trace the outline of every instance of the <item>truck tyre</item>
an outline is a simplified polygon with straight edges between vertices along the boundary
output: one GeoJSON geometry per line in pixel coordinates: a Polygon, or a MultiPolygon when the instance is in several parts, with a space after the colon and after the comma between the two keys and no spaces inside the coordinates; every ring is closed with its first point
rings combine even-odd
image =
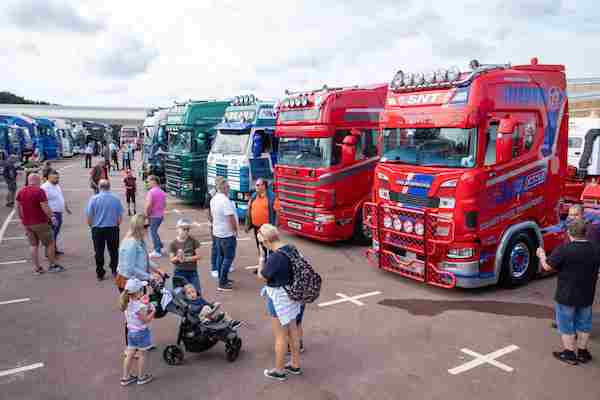
{"type": "Polygon", "coordinates": [[[362,206],[358,211],[355,218],[353,238],[356,243],[362,245],[370,245],[372,238],[372,234],[370,229],[366,226],[363,223],[362,206]]]}
{"type": "Polygon", "coordinates": [[[503,255],[500,276],[500,286],[507,288],[513,288],[527,283],[536,275],[537,269],[537,259],[535,255],[535,244],[530,235],[524,232],[517,232],[510,240],[503,255]]]}

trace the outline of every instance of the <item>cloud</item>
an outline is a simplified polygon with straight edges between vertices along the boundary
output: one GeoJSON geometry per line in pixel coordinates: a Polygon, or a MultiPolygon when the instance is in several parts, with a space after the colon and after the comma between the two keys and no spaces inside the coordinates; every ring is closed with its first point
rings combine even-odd
{"type": "Polygon", "coordinates": [[[497,14],[523,19],[540,18],[561,15],[562,9],[562,0],[503,0],[497,4],[496,8],[497,14]]]}
{"type": "Polygon", "coordinates": [[[27,55],[38,56],[42,55],[41,54],[40,48],[35,43],[28,41],[21,43],[18,48],[21,52],[27,55]]]}
{"type": "Polygon", "coordinates": [[[114,35],[104,40],[96,55],[88,60],[88,66],[103,76],[118,79],[130,79],[146,72],[152,63],[159,55],[159,51],[155,48],[146,44],[140,39],[134,36],[124,35],[114,35]]]}
{"type": "Polygon", "coordinates": [[[103,21],[90,18],[84,16],[70,4],[62,0],[20,0],[15,2],[8,8],[7,13],[8,19],[16,26],[22,30],[40,32],[71,32],[85,34],[89,34],[96,33],[104,29],[105,25],[103,21]]]}

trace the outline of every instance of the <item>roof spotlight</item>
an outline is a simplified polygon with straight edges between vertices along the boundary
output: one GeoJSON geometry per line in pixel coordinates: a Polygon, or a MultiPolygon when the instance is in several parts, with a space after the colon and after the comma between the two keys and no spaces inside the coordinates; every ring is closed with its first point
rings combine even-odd
{"type": "Polygon", "coordinates": [[[303,108],[304,106],[305,108],[308,104],[308,96],[304,95],[301,98],[303,108]]]}
{"type": "Polygon", "coordinates": [[[460,71],[458,67],[454,66],[452,66],[447,72],[447,77],[448,81],[452,82],[458,80],[460,76],[460,71]]]}
{"type": "Polygon", "coordinates": [[[434,84],[436,81],[436,76],[435,71],[431,70],[432,71],[428,71],[425,75],[425,83],[429,85],[434,84]]]}
{"type": "Polygon", "coordinates": [[[474,59],[470,61],[469,65],[472,70],[474,70],[478,69],[481,65],[478,60],[474,59]]]}
{"type": "Polygon", "coordinates": [[[421,72],[415,74],[415,85],[423,85],[425,81],[425,75],[421,72]]]}
{"type": "Polygon", "coordinates": [[[296,107],[299,107],[301,105],[301,101],[300,97],[296,97],[294,100],[294,103],[296,107]]]}
{"type": "Polygon", "coordinates": [[[414,85],[415,83],[415,74],[413,73],[408,73],[405,78],[405,85],[410,86],[414,85]]]}
{"type": "Polygon", "coordinates": [[[404,85],[404,81],[405,77],[403,70],[399,70],[394,76],[392,80],[391,85],[393,89],[396,89],[404,85]]]}
{"type": "Polygon", "coordinates": [[[251,104],[254,104],[256,101],[256,99],[254,95],[252,93],[249,97],[249,100],[251,104]]]}
{"type": "Polygon", "coordinates": [[[442,83],[447,81],[447,70],[443,69],[438,69],[435,73],[435,79],[437,83],[442,83]]]}

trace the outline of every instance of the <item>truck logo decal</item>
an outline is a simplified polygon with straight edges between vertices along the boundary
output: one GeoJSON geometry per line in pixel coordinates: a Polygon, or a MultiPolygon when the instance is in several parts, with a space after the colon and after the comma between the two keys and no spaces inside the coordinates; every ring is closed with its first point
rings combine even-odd
{"type": "Polygon", "coordinates": [[[416,94],[406,95],[402,95],[395,97],[395,101],[396,105],[412,105],[435,104],[443,104],[448,102],[452,95],[454,91],[445,91],[447,92],[430,93],[416,94]]]}
{"type": "Polygon", "coordinates": [[[488,198],[485,204],[487,208],[491,208],[519,198],[523,194],[544,183],[546,179],[547,170],[545,167],[536,170],[529,174],[520,176],[511,182],[504,180],[488,190],[488,198]]]}
{"type": "Polygon", "coordinates": [[[420,197],[427,197],[430,188],[432,184],[434,179],[434,175],[422,174],[409,173],[404,176],[394,181],[398,185],[403,186],[402,193],[420,197]]]}
{"type": "Polygon", "coordinates": [[[519,215],[527,210],[540,204],[543,202],[543,197],[537,197],[529,202],[522,205],[518,207],[512,209],[504,213],[494,217],[486,222],[480,224],[480,229],[484,230],[504,221],[508,220],[519,215]]]}

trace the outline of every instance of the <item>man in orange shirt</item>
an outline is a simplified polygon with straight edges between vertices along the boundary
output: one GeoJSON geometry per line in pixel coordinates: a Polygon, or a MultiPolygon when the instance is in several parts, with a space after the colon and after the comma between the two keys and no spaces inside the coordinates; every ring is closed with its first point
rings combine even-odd
{"type": "Polygon", "coordinates": [[[263,224],[268,224],[276,225],[276,218],[274,206],[275,198],[272,191],[268,190],[268,182],[260,177],[256,182],[256,190],[251,199],[248,206],[248,210],[246,218],[246,232],[248,232],[252,229],[254,233],[260,257],[262,249],[262,254],[265,258],[267,254],[267,249],[259,243],[257,236],[258,231],[263,224]]]}

